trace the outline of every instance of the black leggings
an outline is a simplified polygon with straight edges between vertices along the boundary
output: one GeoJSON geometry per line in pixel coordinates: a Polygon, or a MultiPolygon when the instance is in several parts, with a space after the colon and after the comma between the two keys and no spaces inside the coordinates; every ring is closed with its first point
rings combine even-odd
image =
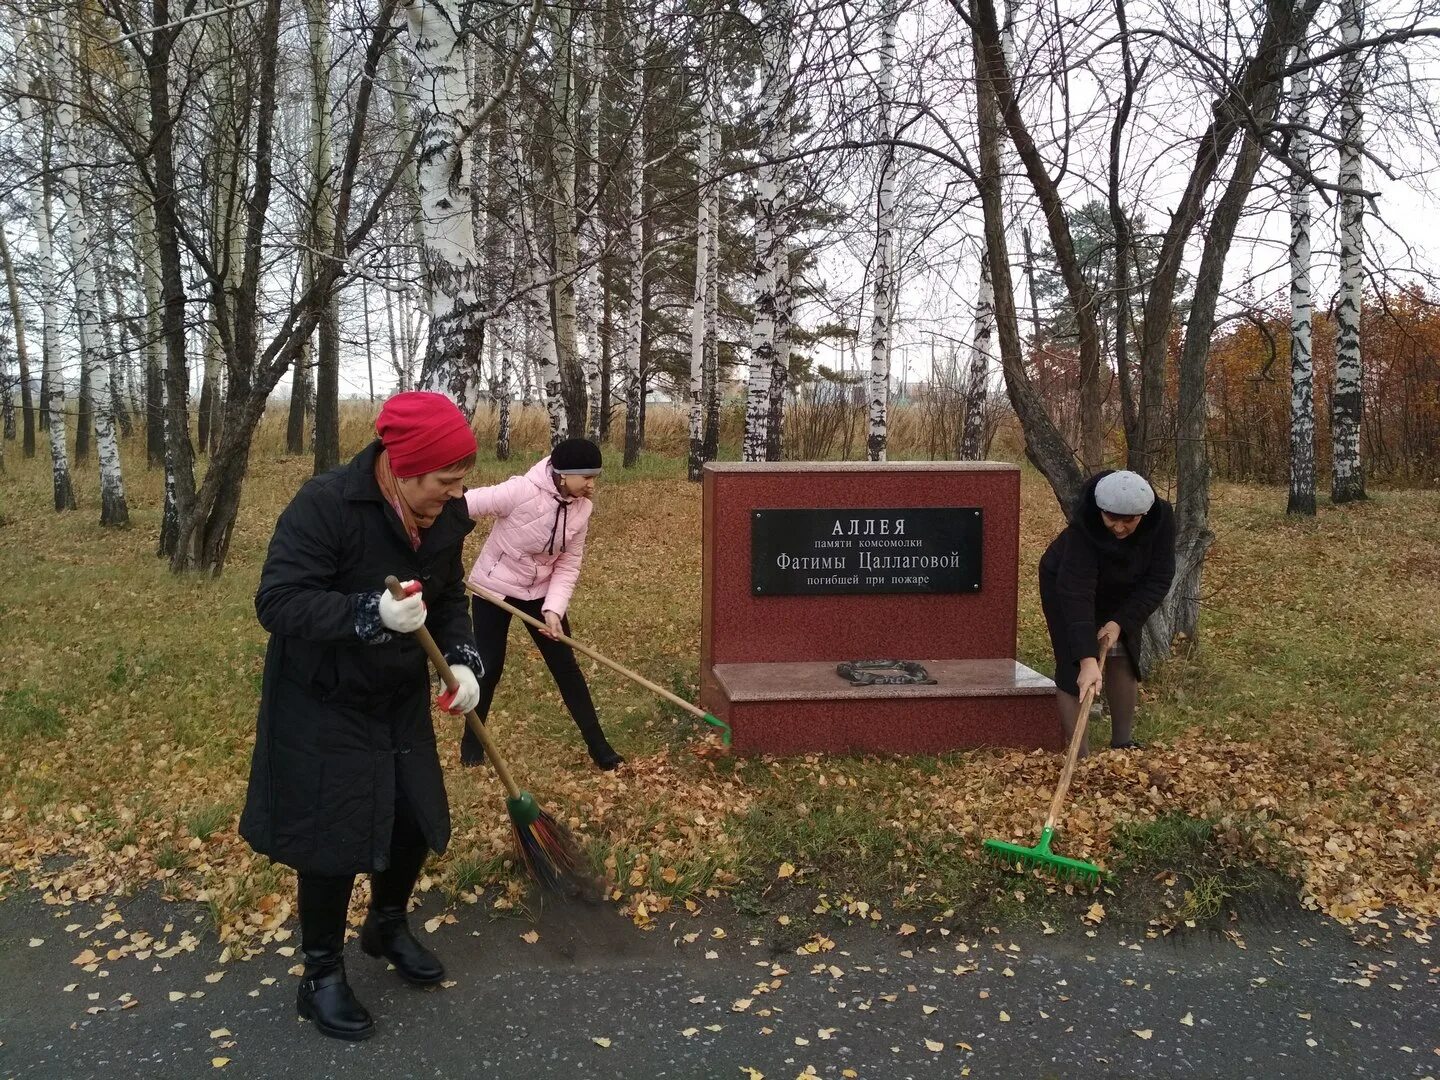
{"type": "MultiPolygon", "coordinates": [[[[345,920],[354,881],[354,876],[333,876],[302,873],[298,875],[298,901],[303,946],[310,964],[323,966],[337,962],[343,948],[345,920]]],[[[371,907],[380,911],[403,915],[428,852],[427,843],[408,799],[398,784],[398,779],[388,868],[371,873],[371,907]]]]}
{"type": "MultiPolygon", "coordinates": [[[[571,647],[546,636],[527,623],[527,628],[558,687],[565,705],[591,751],[608,748],[587,684],[571,647]]],[[[486,718],[503,671],[511,614],[482,598],[474,598],[472,610],[475,637],[484,668],[484,676],[479,679],[480,695],[476,710],[482,721],[486,718]]],[[[523,600],[505,597],[510,605],[543,622],[543,599],[523,600]]],[[[569,618],[562,617],[562,630],[570,636],[569,618]]]]}

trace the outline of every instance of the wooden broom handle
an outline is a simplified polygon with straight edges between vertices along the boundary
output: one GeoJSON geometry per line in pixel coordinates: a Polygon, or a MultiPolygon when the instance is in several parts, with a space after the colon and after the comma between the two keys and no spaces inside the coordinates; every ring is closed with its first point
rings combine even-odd
{"type": "MultiPolygon", "coordinates": [[[[1058,821],[1078,759],[1080,749],[1087,735],[1089,715],[1098,687],[1102,684],[1098,683],[1080,698],[1080,707],[1063,770],[1051,803],[1044,827],[1048,829],[1053,828],[1058,821]]],[[[1101,682],[1103,678],[1106,657],[1103,653],[1099,658],[1101,682]]]]}
{"type": "MultiPolygon", "coordinates": [[[[642,676],[564,634],[555,635],[558,640],[647,689],[698,718],[705,719],[707,715],[703,710],[642,676]]],[[[490,591],[467,581],[465,586],[468,592],[489,602],[547,634],[552,633],[546,623],[531,616],[490,591]]]]}
{"type": "MultiPolygon", "coordinates": [[[[473,708],[464,717],[470,729],[482,743],[488,760],[495,770],[509,797],[513,799],[520,797],[521,791],[513,780],[505,763],[491,739],[485,725],[473,708]]],[[[427,628],[423,625],[413,632],[448,691],[456,690],[458,683],[449,665],[427,628]]],[[[396,576],[388,575],[384,582],[393,599],[404,599],[406,595],[404,588],[396,576]]]]}

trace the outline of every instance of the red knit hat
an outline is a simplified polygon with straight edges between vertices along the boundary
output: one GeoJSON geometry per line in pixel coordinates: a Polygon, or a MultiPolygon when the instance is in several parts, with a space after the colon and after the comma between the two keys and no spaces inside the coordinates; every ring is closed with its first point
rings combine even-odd
{"type": "Polygon", "coordinates": [[[407,478],[442,469],[477,452],[477,442],[470,424],[458,407],[444,394],[420,391],[410,391],[395,395],[384,403],[376,420],[376,431],[389,455],[392,472],[396,477],[407,478]]]}

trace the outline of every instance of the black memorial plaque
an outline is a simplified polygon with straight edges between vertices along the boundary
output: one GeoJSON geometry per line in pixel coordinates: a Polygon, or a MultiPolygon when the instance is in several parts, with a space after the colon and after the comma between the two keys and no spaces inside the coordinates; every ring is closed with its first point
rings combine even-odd
{"type": "Polygon", "coordinates": [[[817,509],[762,509],[752,511],[752,594],[760,596],[852,593],[970,593],[980,589],[982,556],[982,513],[979,507],[927,507],[919,508],[817,509]]]}

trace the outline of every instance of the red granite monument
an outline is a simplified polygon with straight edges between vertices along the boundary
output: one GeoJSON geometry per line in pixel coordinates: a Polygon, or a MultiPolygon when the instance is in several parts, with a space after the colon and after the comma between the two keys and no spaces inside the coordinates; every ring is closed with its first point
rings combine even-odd
{"type": "MultiPolygon", "coordinates": [[[[1062,748],[1051,681],[1016,661],[1020,469],[1013,465],[989,462],[817,463],[707,463],[703,483],[704,528],[701,705],[731,725],[734,750],[743,753],[933,753],[985,745],[1062,748]],[[922,666],[929,683],[856,685],[836,670],[855,661],[901,661],[922,666]]],[[[890,672],[862,668],[859,678],[890,672]]]]}

